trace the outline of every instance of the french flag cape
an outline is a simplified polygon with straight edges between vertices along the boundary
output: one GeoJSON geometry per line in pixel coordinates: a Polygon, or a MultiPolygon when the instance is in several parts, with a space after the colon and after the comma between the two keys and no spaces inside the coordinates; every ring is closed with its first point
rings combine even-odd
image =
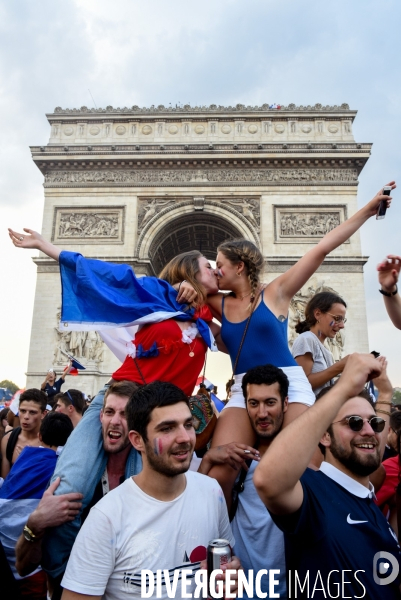
{"type": "Polygon", "coordinates": [[[177,291],[168,283],[155,277],[136,277],[131,266],[110,263],[94,259],[88,259],[77,253],[62,251],[59,258],[62,289],[62,305],[59,331],[81,331],[98,330],[105,341],[120,360],[124,360],[128,353],[126,350],[132,340],[139,325],[157,323],[172,318],[184,321],[195,320],[199,333],[212,351],[217,351],[217,346],[212,333],[207,323],[195,313],[195,309],[176,302],[177,291]]]}
{"type": "Polygon", "coordinates": [[[56,452],[48,448],[32,447],[27,446],[22,451],[0,489],[0,539],[9,563],[14,575],[17,579],[21,579],[15,568],[15,545],[31,513],[36,508],[46,489],[55,468],[57,457],[56,452]]]}

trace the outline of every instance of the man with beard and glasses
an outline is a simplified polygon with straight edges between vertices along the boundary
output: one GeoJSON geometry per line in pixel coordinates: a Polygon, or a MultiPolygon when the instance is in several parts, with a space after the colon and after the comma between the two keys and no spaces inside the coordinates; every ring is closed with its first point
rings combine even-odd
{"type": "Polygon", "coordinates": [[[349,358],[339,381],[316,404],[281,431],[271,444],[255,471],[254,482],[260,496],[276,524],[285,532],[288,597],[309,598],[345,597],[390,600],[400,597],[399,561],[401,556],[396,536],[374,501],[374,490],[368,477],[379,466],[386,439],[386,419],[389,415],[392,388],[385,373],[386,361],[366,354],[352,354],[349,358]],[[376,377],[380,382],[380,393],[377,403],[373,405],[371,399],[360,392],[367,380],[376,377]],[[325,447],[325,458],[319,471],[306,469],[318,443],[325,447]]]}
{"type": "MultiPolygon", "coordinates": [[[[139,453],[133,449],[128,436],[128,429],[125,408],[130,397],[138,387],[136,383],[128,381],[119,381],[110,385],[106,392],[100,416],[102,427],[102,444],[106,453],[105,460],[98,473],[98,483],[91,501],[84,509],[80,518],[76,516],[80,507],[81,494],[71,493],[58,496],[53,494],[59,484],[59,480],[51,485],[36,509],[29,517],[28,524],[34,536],[30,541],[21,535],[16,548],[17,569],[21,576],[31,572],[41,563],[48,576],[53,600],[60,600],[62,592],[61,582],[69,555],[80,526],[88,515],[91,508],[111,490],[115,489],[129,477],[142,469],[142,463],[139,453]],[[71,535],[60,547],[54,537],[47,538],[46,531],[73,519],[75,526],[71,535]],[[62,573],[55,573],[47,567],[50,558],[51,564],[61,565],[62,573]]],[[[75,431],[79,437],[79,423],[75,431]]]]}
{"type": "MultiPolygon", "coordinates": [[[[188,471],[195,445],[195,432],[188,399],[184,392],[171,383],[156,381],[140,387],[130,398],[126,409],[130,443],[142,454],[143,470],[111,492],[94,507],[84,524],[75,542],[62,584],[64,588],[63,600],[81,600],[141,598],[141,570],[148,570],[147,584],[154,587],[153,593],[146,588],[151,598],[183,597],[184,583],[186,579],[188,595],[194,592],[194,578],[204,559],[209,541],[215,538],[226,538],[232,546],[234,541],[231,531],[222,490],[216,481],[200,473],[188,471]],[[164,572],[158,586],[156,577],[156,570],[164,572]]],[[[234,557],[224,567],[238,571],[240,561],[234,557]]],[[[235,592],[236,584],[230,589],[235,592]]]]}

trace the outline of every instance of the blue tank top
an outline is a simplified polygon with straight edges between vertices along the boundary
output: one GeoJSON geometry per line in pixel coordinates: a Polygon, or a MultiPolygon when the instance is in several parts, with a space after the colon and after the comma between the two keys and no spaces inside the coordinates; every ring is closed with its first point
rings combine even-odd
{"type": "MultiPolygon", "coordinates": [[[[281,322],[277,318],[266,305],[263,300],[263,290],[262,292],[262,300],[252,315],[246,336],[241,351],[235,374],[245,373],[249,369],[260,365],[269,364],[279,367],[298,366],[289,349],[287,335],[288,318],[281,322]]],[[[224,314],[224,297],[222,303],[222,314],[221,337],[227,348],[233,365],[234,365],[247,320],[238,323],[234,323],[227,320],[224,314]]]]}

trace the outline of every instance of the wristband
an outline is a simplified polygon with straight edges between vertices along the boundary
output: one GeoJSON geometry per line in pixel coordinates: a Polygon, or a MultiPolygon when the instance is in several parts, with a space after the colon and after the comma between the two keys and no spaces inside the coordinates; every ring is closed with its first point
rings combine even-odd
{"type": "Polygon", "coordinates": [[[391,416],[391,413],[388,411],[380,409],[376,409],[376,413],[382,413],[388,415],[386,416],[391,416]]]}
{"type": "Polygon", "coordinates": [[[383,295],[387,297],[390,297],[396,295],[398,292],[398,287],[396,283],[395,286],[396,288],[394,292],[387,292],[381,289],[379,289],[379,292],[383,295]]]}

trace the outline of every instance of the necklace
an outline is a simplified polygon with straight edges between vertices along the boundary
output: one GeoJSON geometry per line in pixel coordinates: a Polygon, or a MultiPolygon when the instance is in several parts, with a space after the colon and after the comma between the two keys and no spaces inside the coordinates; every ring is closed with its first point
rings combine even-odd
{"type": "Polygon", "coordinates": [[[235,297],[241,300],[241,301],[247,297],[251,295],[252,292],[250,291],[249,293],[242,296],[240,296],[236,294],[235,293],[235,297]]]}
{"type": "Polygon", "coordinates": [[[195,346],[196,342],[196,337],[193,344],[193,345],[189,347],[190,353],[189,351],[189,355],[191,358],[195,356],[195,354],[193,350],[195,346]]]}

